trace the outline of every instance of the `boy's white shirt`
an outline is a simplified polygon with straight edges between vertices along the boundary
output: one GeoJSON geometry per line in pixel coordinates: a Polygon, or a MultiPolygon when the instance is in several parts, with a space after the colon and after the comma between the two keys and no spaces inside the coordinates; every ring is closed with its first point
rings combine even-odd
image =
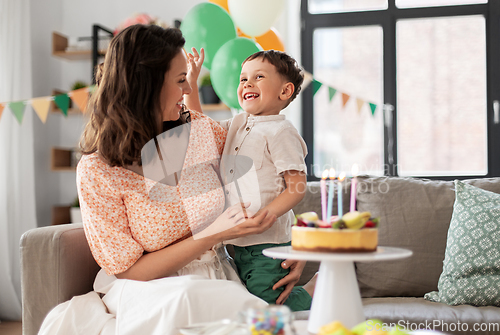
{"type": "MultiPolygon", "coordinates": [[[[304,159],[307,154],[307,147],[301,136],[292,124],[286,120],[285,115],[277,115],[255,116],[242,112],[231,119],[218,122],[228,131],[225,147],[221,161],[221,175],[229,205],[237,204],[241,200],[252,203],[248,209],[253,214],[270,203],[286,188],[282,172],[292,170],[306,172],[306,167],[304,159]],[[248,159],[240,158],[243,156],[251,158],[250,165],[248,159]],[[241,199],[238,194],[236,186],[240,189],[241,199]]],[[[246,246],[267,243],[288,243],[291,239],[291,227],[294,215],[292,210],[279,217],[270,229],[261,234],[225,241],[226,244],[233,244],[239,246],[246,246]]]]}

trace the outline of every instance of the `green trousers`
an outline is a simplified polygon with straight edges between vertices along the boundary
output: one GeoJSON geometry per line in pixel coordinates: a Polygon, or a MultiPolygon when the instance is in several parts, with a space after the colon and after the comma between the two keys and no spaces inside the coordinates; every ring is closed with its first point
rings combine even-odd
{"type": "MultiPolygon", "coordinates": [[[[248,291],[264,300],[270,304],[276,304],[276,300],[284,289],[284,286],[274,290],[272,289],[273,285],[289,273],[289,269],[284,269],[280,266],[283,260],[279,259],[274,259],[263,255],[262,250],[267,248],[281,246],[290,245],[290,242],[285,244],[263,244],[244,247],[234,246],[235,256],[234,260],[237,267],[239,276],[246,286],[248,291]]],[[[302,287],[294,287],[288,298],[284,303],[293,311],[309,310],[311,306],[312,298],[302,287]]]]}

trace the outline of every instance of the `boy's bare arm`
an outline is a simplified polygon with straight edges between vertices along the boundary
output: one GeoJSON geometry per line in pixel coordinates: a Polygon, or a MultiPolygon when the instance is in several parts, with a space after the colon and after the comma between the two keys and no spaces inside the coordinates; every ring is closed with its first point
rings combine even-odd
{"type": "Polygon", "coordinates": [[[260,210],[269,210],[269,212],[279,217],[287,212],[300,202],[303,198],[305,194],[307,185],[307,179],[306,174],[300,171],[294,170],[290,170],[284,172],[283,176],[285,180],[286,185],[286,189],[267,206],[260,210]]]}

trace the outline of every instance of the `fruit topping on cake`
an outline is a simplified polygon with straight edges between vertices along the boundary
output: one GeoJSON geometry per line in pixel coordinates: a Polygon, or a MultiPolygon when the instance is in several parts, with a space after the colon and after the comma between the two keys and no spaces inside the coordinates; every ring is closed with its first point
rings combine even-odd
{"type": "Polygon", "coordinates": [[[307,212],[297,215],[296,216],[295,226],[300,227],[320,228],[351,229],[356,230],[366,228],[378,228],[379,218],[371,217],[371,212],[361,212],[355,211],[353,212],[349,212],[345,214],[340,218],[337,216],[332,216],[328,222],[319,219],[318,215],[314,212],[307,212]]]}
{"type": "Polygon", "coordinates": [[[296,250],[323,252],[371,252],[377,250],[378,238],[378,228],[379,219],[371,216],[371,212],[363,212],[353,211],[345,214],[341,217],[336,216],[332,216],[328,222],[319,219],[315,212],[308,212],[297,215],[295,224],[292,228],[292,248],[296,250]]]}

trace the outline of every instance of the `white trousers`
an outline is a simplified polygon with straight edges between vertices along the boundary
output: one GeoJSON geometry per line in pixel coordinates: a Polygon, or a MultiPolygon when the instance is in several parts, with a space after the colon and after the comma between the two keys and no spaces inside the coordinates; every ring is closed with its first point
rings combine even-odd
{"type": "Polygon", "coordinates": [[[94,284],[95,291],[82,296],[75,297],[68,301],[55,307],[45,319],[39,334],[96,334],[107,335],[156,334],[179,335],[179,328],[198,323],[216,321],[226,318],[237,320],[239,311],[252,307],[264,307],[267,303],[248,292],[239,279],[222,250],[213,248],[179,271],[177,276],[159,279],[145,282],[119,279],[106,275],[102,269],[98,275],[94,284]],[[105,294],[101,300],[99,294],[105,294]]]}

